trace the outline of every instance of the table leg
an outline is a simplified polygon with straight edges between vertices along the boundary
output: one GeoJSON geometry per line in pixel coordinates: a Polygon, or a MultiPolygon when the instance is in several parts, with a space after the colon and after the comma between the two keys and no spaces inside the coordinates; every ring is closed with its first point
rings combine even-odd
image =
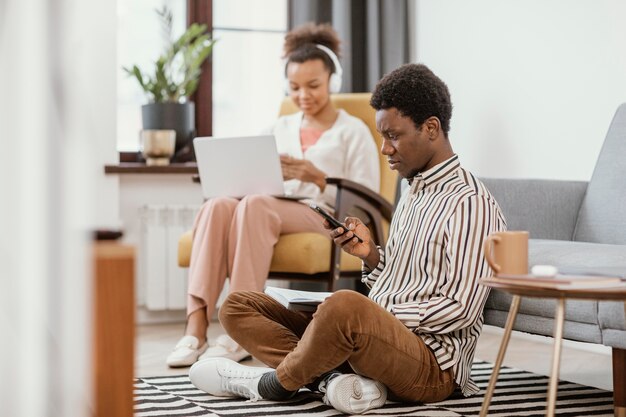
{"type": "Polygon", "coordinates": [[[556,324],[554,336],[555,341],[553,353],[553,360],[548,395],[548,400],[546,416],[554,416],[555,412],[559,378],[560,364],[560,359],[562,348],[563,329],[564,325],[565,307],[565,299],[562,298],[557,300],[557,307],[555,319],[555,324],[556,324]]]}
{"type": "Polygon", "coordinates": [[[612,348],[613,382],[614,408],[614,417],[626,417],[626,349],[612,348]]]}
{"type": "MultiPolygon", "coordinates": [[[[613,373],[614,406],[614,417],[626,417],[626,349],[613,348],[612,351],[613,373]]],[[[626,322],[626,302],[624,302],[624,317],[626,322]]]]}
{"type": "Polygon", "coordinates": [[[487,416],[490,403],[494,392],[502,362],[507,349],[511,333],[516,317],[518,311],[521,298],[520,296],[513,296],[512,303],[508,315],[504,333],[494,367],[489,382],[481,408],[480,417],[487,416]]]}

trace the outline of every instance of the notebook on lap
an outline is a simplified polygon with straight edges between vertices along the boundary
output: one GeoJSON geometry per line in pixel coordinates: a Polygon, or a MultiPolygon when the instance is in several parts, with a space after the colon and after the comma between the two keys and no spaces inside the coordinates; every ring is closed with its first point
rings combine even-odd
{"type": "Polygon", "coordinates": [[[261,194],[272,195],[280,198],[299,199],[304,197],[286,195],[282,175],[279,156],[274,137],[270,135],[263,136],[233,137],[198,137],[194,139],[194,147],[204,199],[221,196],[240,197],[251,194],[261,194]]]}

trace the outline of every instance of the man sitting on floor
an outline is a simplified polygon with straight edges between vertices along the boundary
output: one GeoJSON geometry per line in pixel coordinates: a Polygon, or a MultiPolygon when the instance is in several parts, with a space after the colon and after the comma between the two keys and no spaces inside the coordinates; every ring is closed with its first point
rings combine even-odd
{"type": "Polygon", "coordinates": [[[458,386],[465,396],[479,391],[469,376],[475,348],[482,326],[482,310],[489,291],[478,283],[478,277],[492,275],[483,255],[483,241],[491,233],[505,230],[506,224],[498,204],[481,182],[461,166],[448,138],[452,106],[447,86],[424,65],[406,64],[387,75],[377,84],[370,103],[376,110],[376,126],[383,138],[382,153],[388,157],[390,167],[409,181],[410,186],[404,193],[394,214],[386,248],[376,247],[366,226],[357,218],[345,218],[346,230],[339,228],[330,231],[331,238],[347,252],[363,259],[363,282],[372,288],[368,297],[352,291],[337,291],[320,305],[312,317],[288,310],[266,294],[255,292],[232,293],[221,308],[220,319],[228,334],[249,352],[271,368],[248,367],[226,359],[210,359],[196,363],[190,370],[190,379],[196,387],[213,395],[275,400],[288,399],[303,386],[325,394],[324,401],[341,412],[360,413],[383,405],[388,397],[399,401],[432,402],[445,400],[458,386]],[[362,244],[354,237],[355,233],[363,239],[362,244]]]}

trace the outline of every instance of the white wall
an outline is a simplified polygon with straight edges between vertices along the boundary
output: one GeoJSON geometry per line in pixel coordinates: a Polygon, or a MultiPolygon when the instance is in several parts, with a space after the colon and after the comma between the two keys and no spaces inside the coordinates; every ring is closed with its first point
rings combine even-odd
{"type": "Polygon", "coordinates": [[[450,138],[464,165],[479,176],[588,180],[614,112],[619,104],[626,101],[626,2],[619,0],[473,0],[416,0],[412,18],[416,26],[412,61],[425,63],[449,85],[454,106],[450,138]]]}

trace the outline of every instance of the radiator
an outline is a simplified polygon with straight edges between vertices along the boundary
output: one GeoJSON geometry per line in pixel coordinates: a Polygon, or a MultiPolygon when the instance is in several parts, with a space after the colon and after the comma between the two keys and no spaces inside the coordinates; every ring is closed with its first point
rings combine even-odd
{"type": "Polygon", "coordinates": [[[177,261],[177,247],[180,236],[186,231],[191,229],[199,206],[175,205],[147,205],[140,208],[141,230],[140,256],[138,268],[140,291],[144,296],[138,302],[150,310],[180,310],[186,308],[187,277],[187,269],[179,268],[177,261]]]}

